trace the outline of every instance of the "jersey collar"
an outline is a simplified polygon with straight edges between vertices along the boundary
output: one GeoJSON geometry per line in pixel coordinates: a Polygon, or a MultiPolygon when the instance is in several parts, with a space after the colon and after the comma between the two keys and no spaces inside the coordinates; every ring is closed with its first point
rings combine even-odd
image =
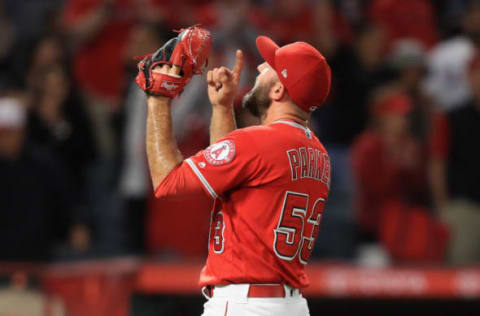
{"type": "Polygon", "coordinates": [[[270,124],[275,124],[279,123],[282,124],[286,124],[294,127],[299,128],[305,131],[309,130],[308,128],[298,123],[291,121],[282,120],[278,120],[273,122],[270,124]]]}
{"type": "Polygon", "coordinates": [[[296,128],[298,128],[304,131],[305,135],[309,138],[307,139],[312,139],[312,133],[309,128],[306,127],[298,123],[291,121],[282,120],[278,120],[271,123],[272,124],[284,124],[292,126],[296,128]]]}

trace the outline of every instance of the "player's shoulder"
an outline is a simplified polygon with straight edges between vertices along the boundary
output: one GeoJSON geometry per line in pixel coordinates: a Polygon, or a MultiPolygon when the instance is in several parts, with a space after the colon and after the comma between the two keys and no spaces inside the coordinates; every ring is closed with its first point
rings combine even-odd
{"type": "Polygon", "coordinates": [[[284,126],[277,124],[271,124],[269,125],[259,125],[242,128],[234,130],[223,138],[220,140],[231,140],[236,143],[245,145],[245,147],[256,147],[259,149],[268,150],[270,148],[276,148],[288,146],[293,146],[302,147],[299,145],[308,146],[313,146],[322,149],[325,153],[326,151],[323,145],[316,135],[309,128],[303,128],[303,133],[295,133],[290,129],[281,128],[284,126]]]}
{"type": "Polygon", "coordinates": [[[254,126],[250,126],[242,128],[237,129],[231,133],[233,133],[239,135],[243,135],[247,137],[252,135],[265,133],[269,133],[273,132],[271,126],[267,125],[252,125],[254,126]]]}
{"type": "Polygon", "coordinates": [[[267,126],[260,125],[252,126],[237,129],[233,131],[224,137],[224,139],[231,139],[235,141],[242,142],[252,142],[257,143],[259,139],[262,139],[262,137],[270,136],[270,137],[274,135],[271,127],[267,126]]]}
{"type": "Polygon", "coordinates": [[[242,156],[255,156],[259,155],[261,144],[259,144],[257,140],[261,138],[258,134],[264,130],[264,126],[253,126],[249,127],[236,129],[218,140],[216,143],[208,147],[206,151],[215,151],[221,148],[227,148],[231,151],[242,156]]]}

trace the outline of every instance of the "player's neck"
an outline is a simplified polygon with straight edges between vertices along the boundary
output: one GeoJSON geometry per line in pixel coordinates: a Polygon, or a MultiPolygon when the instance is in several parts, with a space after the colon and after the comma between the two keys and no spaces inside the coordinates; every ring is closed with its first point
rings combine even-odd
{"type": "Polygon", "coordinates": [[[262,121],[262,125],[267,125],[272,123],[276,121],[282,121],[280,120],[288,121],[292,121],[302,125],[306,127],[310,115],[303,111],[294,104],[287,102],[272,102],[266,113],[265,117],[262,121]]]}

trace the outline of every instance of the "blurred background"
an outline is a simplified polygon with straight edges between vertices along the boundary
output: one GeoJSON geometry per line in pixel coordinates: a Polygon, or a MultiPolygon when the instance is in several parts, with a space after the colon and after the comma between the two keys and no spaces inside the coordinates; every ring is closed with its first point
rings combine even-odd
{"type": "MultiPolygon", "coordinates": [[[[330,153],[332,164],[331,192],[309,268],[312,286],[306,291],[312,315],[354,312],[459,315],[480,311],[480,103],[480,1],[467,0],[119,0],[0,0],[0,315],[200,315],[204,300],[195,284],[207,251],[210,199],[188,201],[189,208],[177,209],[171,201],[154,199],[147,168],[144,143],[146,110],[144,94],[135,86],[136,64],[132,57],[153,52],[175,34],[172,30],[199,23],[213,32],[213,48],[208,67],[233,66],[236,48],[243,49],[246,61],[235,111],[240,128],[259,123],[241,108],[239,100],[253,86],[257,65],[262,62],[254,44],[257,35],[268,35],[281,45],[301,40],[316,46],[325,55],[333,71],[332,89],[325,106],[315,112],[309,124],[330,153]]],[[[209,106],[204,76],[196,76],[173,106],[174,131],[185,158],[208,146],[209,106]]]]}

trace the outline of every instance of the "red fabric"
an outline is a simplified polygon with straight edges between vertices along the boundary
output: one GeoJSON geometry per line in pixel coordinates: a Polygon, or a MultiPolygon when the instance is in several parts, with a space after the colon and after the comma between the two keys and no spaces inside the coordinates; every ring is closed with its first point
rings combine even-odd
{"type": "MultiPolygon", "coordinates": [[[[121,95],[125,78],[124,62],[122,58],[123,49],[127,43],[130,31],[134,21],[133,8],[133,0],[116,0],[115,3],[114,11],[106,24],[101,31],[75,51],[73,58],[73,69],[75,78],[82,89],[98,96],[110,98],[119,98],[121,95]]],[[[85,19],[89,19],[89,14],[99,7],[104,2],[101,0],[69,0],[66,5],[63,17],[66,24],[67,29],[80,22],[85,19]]]]}
{"type": "Polygon", "coordinates": [[[153,72],[152,70],[155,66],[159,64],[158,62],[151,63],[148,69],[145,63],[151,58],[150,56],[145,59],[139,62],[138,67],[139,71],[136,77],[136,82],[139,87],[144,91],[151,95],[164,96],[168,97],[173,98],[182,92],[187,82],[186,78],[182,77],[172,76],[163,73],[153,72]],[[146,72],[148,75],[148,83],[147,81],[147,77],[146,72]]]}
{"type": "Polygon", "coordinates": [[[362,229],[376,235],[378,231],[382,215],[382,210],[383,206],[394,201],[403,201],[407,199],[415,192],[424,188],[424,179],[425,173],[421,166],[412,170],[408,170],[386,158],[385,147],[380,136],[376,133],[372,132],[365,132],[355,141],[352,151],[353,169],[357,184],[356,203],[357,218],[362,229]]]}
{"type": "Polygon", "coordinates": [[[400,203],[392,203],[386,206],[382,212],[382,219],[380,227],[380,239],[389,251],[393,258],[399,261],[440,261],[444,258],[446,250],[448,238],[448,232],[446,226],[438,221],[428,214],[428,210],[417,207],[408,207],[400,203]]]}
{"type": "Polygon", "coordinates": [[[249,289],[247,296],[250,297],[261,297],[265,298],[272,297],[285,297],[286,293],[285,294],[285,289],[283,285],[251,285],[250,284],[249,289]]]}
{"type": "Polygon", "coordinates": [[[371,2],[370,13],[373,21],[383,28],[386,32],[388,37],[389,48],[392,42],[398,39],[405,38],[414,38],[419,40],[425,47],[430,48],[437,42],[438,38],[435,21],[434,9],[430,0],[375,0],[371,2]]]}
{"type": "Polygon", "coordinates": [[[437,158],[444,159],[448,156],[450,138],[449,140],[449,128],[447,116],[444,114],[436,114],[433,119],[433,124],[430,136],[430,153],[432,158],[437,158]]]}
{"type": "Polygon", "coordinates": [[[195,200],[198,198],[202,198],[201,195],[208,197],[210,196],[204,192],[201,184],[191,176],[185,161],[184,161],[171,171],[163,181],[158,186],[155,190],[154,194],[156,198],[166,198],[168,199],[185,201],[185,199],[189,199],[195,200]]]}
{"type": "Polygon", "coordinates": [[[169,253],[181,257],[194,259],[206,257],[206,249],[208,242],[209,212],[212,208],[212,200],[202,192],[200,194],[182,199],[181,201],[173,199],[151,199],[150,202],[146,227],[148,234],[147,246],[150,253],[154,254],[165,253],[169,253]]]}
{"type": "Polygon", "coordinates": [[[305,111],[310,112],[323,104],[330,90],[331,76],[331,71],[329,66],[323,55],[310,44],[303,42],[297,42],[280,47],[268,37],[264,36],[259,36],[256,41],[257,48],[264,59],[277,73],[280,80],[285,86],[289,95],[295,103],[305,111]]]}
{"type": "Polygon", "coordinates": [[[317,234],[323,208],[328,195],[330,178],[330,162],[327,153],[317,138],[303,128],[285,123],[275,123],[267,126],[260,126],[236,130],[205,150],[190,158],[191,175],[197,178],[202,184],[206,193],[216,197],[211,226],[209,249],[209,256],[200,278],[200,285],[213,285],[235,283],[287,283],[298,288],[309,286],[309,280],[305,272],[305,264],[308,260],[317,234]],[[286,231],[287,227],[294,230],[286,231]]]}

